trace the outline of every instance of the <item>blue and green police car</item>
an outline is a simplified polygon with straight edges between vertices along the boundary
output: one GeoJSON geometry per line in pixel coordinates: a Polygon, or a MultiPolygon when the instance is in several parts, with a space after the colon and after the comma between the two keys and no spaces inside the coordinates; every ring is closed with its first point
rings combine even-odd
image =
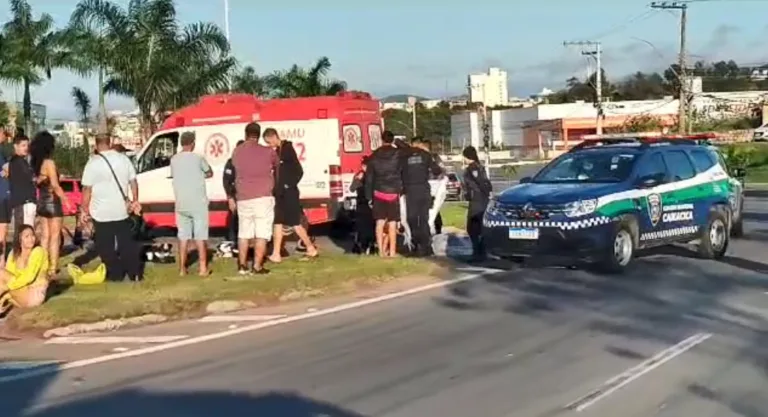
{"type": "Polygon", "coordinates": [[[585,141],[549,163],[534,176],[521,179],[520,184],[506,190],[493,198],[484,215],[483,237],[489,253],[502,258],[541,257],[555,257],[597,263],[609,272],[620,272],[630,266],[637,250],[680,242],[698,242],[698,253],[704,258],[720,258],[724,256],[731,236],[742,233],[743,185],[729,170],[722,156],[714,147],[700,144],[693,140],[673,139],[622,138],[613,140],[605,139],[585,141]]]}

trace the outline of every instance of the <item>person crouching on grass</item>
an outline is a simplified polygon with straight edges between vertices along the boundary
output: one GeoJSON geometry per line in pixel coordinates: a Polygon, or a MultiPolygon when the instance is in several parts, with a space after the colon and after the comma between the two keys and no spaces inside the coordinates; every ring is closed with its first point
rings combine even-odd
{"type": "Polygon", "coordinates": [[[0,269],[0,299],[9,296],[13,304],[22,308],[28,308],[41,305],[45,301],[48,285],[48,256],[46,250],[40,246],[32,226],[23,224],[16,233],[12,250],[7,259],[4,269],[0,269]]]}

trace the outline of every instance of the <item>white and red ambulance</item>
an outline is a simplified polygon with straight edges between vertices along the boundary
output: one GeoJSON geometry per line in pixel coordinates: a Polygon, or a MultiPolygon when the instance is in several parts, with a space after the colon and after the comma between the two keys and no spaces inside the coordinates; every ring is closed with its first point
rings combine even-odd
{"type": "Polygon", "coordinates": [[[179,138],[182,132],[193,131],[197,139],[195,151],[204,156],[213,168],[214,174],[207,182],[211,228],[226,226],[227,203],[222,183],[222,171],[238,141],[244,138],[244,127],[251,122],[259,122],[263,130],[270,127],[277,129],[281,137],[292,142],[303,167],[304,175],[299,185],[302,203],[309,224],[327,223],[343,217],[354,208],[355,196],[348,190],[354,175],[361,167],[362,158],[381,144],[382,122],[379,102],[370,95],[362,92],[345,92],[335,96],[264,100],[248,94],[231,94],[204,96],[196,104],[177,110],[166,119],[160,130],[153,135],[136,155],[139,189],[139,199],[143,207],[144,217],[149,227],[175,227],[174,200],[169,162],[171,156],[180,150],[179,138]]]}

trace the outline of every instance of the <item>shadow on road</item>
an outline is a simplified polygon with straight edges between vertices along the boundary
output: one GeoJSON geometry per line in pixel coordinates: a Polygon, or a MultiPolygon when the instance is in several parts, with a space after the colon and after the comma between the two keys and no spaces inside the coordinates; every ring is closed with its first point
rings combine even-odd
{"type": "Polygon", "coordinates": [[[218,415],[230,417],[265,417],[269,416],[300,417],[364,417],[362,415],[325,402],[314,400],[292,392],[270,392],[252,395],[243,393],[201,391],[176,393],[152,392],[136,389],[127,389],[104,395],[71,401],[54,407],[26,413],[29,417],[81,417],[86,416],[133,417],[137,416],[148,417],[168,417],[173,416],[196,417],[209,417],[218,415]]]}

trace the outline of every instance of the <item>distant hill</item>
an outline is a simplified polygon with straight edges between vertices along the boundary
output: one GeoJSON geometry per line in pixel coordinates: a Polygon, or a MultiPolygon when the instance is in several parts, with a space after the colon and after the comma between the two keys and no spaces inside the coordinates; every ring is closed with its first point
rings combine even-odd
{"type": "MultiPolygon", "coordinates": [[[[400,103],[407,102],[409,97],[412,95],[406,94],[397,94],[395,95],[391,95],[380,99],[380,102],[385,103],[400,103]]],[[[429,98],[418,96],[413,96],[419,101],[429,100],[429,98]]]]}

